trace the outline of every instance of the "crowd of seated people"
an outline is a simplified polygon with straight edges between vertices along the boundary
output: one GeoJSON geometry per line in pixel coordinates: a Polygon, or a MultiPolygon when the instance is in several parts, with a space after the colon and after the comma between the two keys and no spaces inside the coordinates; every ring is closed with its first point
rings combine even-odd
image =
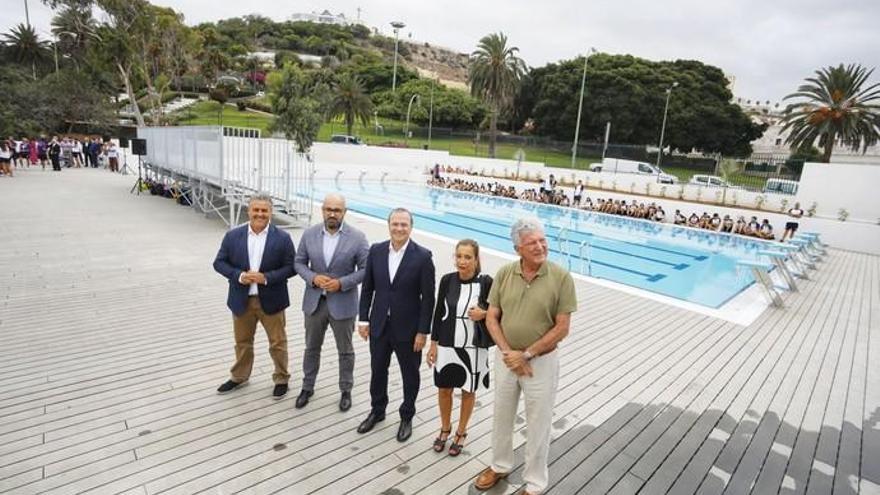
{"type": "Polygon", "coordinates": [[[710,216],[706,211],[700,215],[692,213],[688,218],[677,209],[672,219],[674,224],[695,228],[726,233],[736,234],[768,240],[774,240],[775,236],[773,228],[768,219],[764,219],[759,223],[756,216],[752,216],[750,220],[746,221],[745,216],[740,215],[735,222],[730,215],[724,215],[723,219],[717,212],[710,216]]]}
{"type": "MultiPolygon", "coordinates": [[[[549,189],[545,180],[538,189],[527,189],[518,194],[515,187],[502,185],[498,182],[478,183],[456,178],[441,178],[433,177],[427,182],[431,186],[523,200],[533,202],[569,207],[615,215],[648,220],[656,222],[667,222],[666,213],[661,206],[653,202],[647,204],[633,200],[629,202],[612,198],[592,200],[576,193],[573,200],[560,188],[549,189]]],[[[772,224],[766,218],[760,223],[755,215],[748,222],[742,214],[734,221],[730,215],[721,216],[717,213],[710,215],[705,211],[700,215],[693,213],[689,216],[682,214],[680,210],[676,210],[670,221],[676,225],[699,229],[740,235],[767,240],[775,240],[772,224]]]]}

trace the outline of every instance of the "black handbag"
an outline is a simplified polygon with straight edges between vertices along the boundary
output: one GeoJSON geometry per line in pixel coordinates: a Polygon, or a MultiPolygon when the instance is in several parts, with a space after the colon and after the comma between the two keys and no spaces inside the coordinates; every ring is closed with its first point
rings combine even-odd
{"type": "MultiPolygon", "coordinates": [[[[490,334],[486,324],[486,319],[473,322],[474,334],[472,342],[475,347],[482,348],[489,348],[496,345],[490,334]]],[[[478,306],[482,309],[487,310],[489,306],[488,301],[488,293],[490,288],[487,277],[482,275],[479,277],[480,289],[480,293],[478,297],[478,306]]]]}

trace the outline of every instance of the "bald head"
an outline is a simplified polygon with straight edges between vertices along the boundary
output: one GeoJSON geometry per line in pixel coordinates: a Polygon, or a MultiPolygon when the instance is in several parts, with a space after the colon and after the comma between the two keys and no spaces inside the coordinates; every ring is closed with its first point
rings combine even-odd
{"type": "Polygon", "coordinates": [[[345,197],[338,193],[328,193],[324,198],[322,205],[323,206],[333,205],[333,207],[338,207],[345,208],[345,197]]]}
{"type": "Polygon", "coordinates": [[[345,199],[342,195],[335,193],[330,193],[326,195],[322,204],[322,212],[325,228],[328,232],[335,233],[341,226],[346,212],[345,199]]]}

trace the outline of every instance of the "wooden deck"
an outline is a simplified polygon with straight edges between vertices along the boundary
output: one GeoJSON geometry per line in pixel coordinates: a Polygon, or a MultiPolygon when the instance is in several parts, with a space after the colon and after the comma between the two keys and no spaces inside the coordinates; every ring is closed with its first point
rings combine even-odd
{"type": "MultiPolygon", "coordinates": [[[[425,367],[412,440],[400,445],[394,438],[397,426],[394,410],[400,398],[399,375],[392,371],[390,418],[371,434],[359,435],[354,430],[368,410],[369,348],[357,340],[354,405],[349,413],[338,413],[336,355],[329,336],[314,398],[303,411],[292,408],[301,381],[302,314],[298,311],[302,282],[291,282],[293,306],[288,312],[292,380],[290,396],[279,402],[270,399],[271,367],[261,335],[257,343],[257,367],[248,387],[228,396],[214,394],[233,358],[230,316],[225,308],[225,282],[210,268],[224,226],[162,198],[129,196],[131,178],[93,170],[66,170],[59,174],[32,169],[0,183],[0,493],[253,493],[394,494],[475,493],[471,480],[489,461],[492,393],[480,395],[464,454],[456,460],[429,450],[439,425],[430,371],[425,367]]],[[[768,309],[754,324],[744,327],[587,283],[577,282],[581,310],[573,316],[573,331],[562,347],[560,387],[553,426],[550,494],[880,493],[880,257],[832,250],[811,281],[801,282],[801,292],[787,296],[785,309],[768,309]]],[[[425,238],[435,251],[439,273],[451,268],[448,244],[425,238]]],[[[519,469],[490,493],[514,493],[522,487],[519,469]]],[[[384,237],[383,226],[351,218],[375,241],[384,237]]],[[[497,267],[501,260],[487,259],[484,264],[497,267]]]]}

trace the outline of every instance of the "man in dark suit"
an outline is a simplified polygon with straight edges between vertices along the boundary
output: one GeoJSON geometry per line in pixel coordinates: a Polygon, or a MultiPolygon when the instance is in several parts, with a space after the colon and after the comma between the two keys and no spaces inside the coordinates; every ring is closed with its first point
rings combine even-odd
{"type": "Polygon", "coordinates": [[[215,270],[229,280],[227,304],[233,315],[236,360],[230,371],[231,378],[217,389],[220,394],[231,392],[246,383],[252,371],[254,356],[253,349],[254,337],[258,320],[264,326],[270,344],[269,352],[274,364],[273,383],[273,398],[280,399],[287,393],[289,381],[285,310],[289,305],[287,282],[295,273],[294,263],[295,249],[290,235],[270,224],[272,213],[272,200],[268,195],[260,194],[251,198],[248,205],[249,222],[226,233],[213,265],[215,270]]]}
{"type": "Polygon", "coordinates": [[[427,340],[435,298],[434,293],[435,271],[431,252],[410,239],[412,228],[412,215],[404,208],[393,209],[388,219],[391,240],[373,244],[368,255],[360,300],[358,332],[364,340],[369,340],[371,359],[371,412],[358,428],[358,433],[366,433],[384,419],[387,403],[388,369],[392,354],[396,356],[403,380],[404,399],[399,411],[401,420],[397,436],[398,441],[406,441],[412,433],[412,418],[415,413],[415,404],[420,384],[419,368],[421,361],[421,352],[427,340]]]}
{"type": "Polygon", "coordinates": [[[346,210],[344,197],[338,194],[327,194],[322,205],[323,222],[312,226],[303,232],[295,258],[295,269],[305,282],[302,307],[304,315],[305,339],[305,348],[303,356],[303,369],[304,375],[302,389],[294,404],[296,408],[306,407],[313,392],[320,364],[321,350],[328,324],[332,329],[338,353],[340,398],[339,408],[342,412],[350,409],[355,357],[352,340],[358,309],[358,286],[363,280],[369,245],[365,236],[361,231],[343,222],[346,210]]]}

